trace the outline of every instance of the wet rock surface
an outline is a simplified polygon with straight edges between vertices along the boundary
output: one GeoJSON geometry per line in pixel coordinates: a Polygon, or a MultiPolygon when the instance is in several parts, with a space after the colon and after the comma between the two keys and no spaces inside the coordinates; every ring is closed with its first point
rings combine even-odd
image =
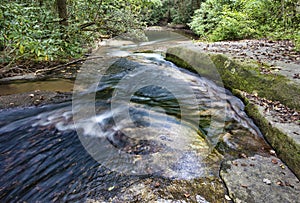
{"type": "MultiPolygon", "coordinates": [[[[127,187],[122,187],[118,189],[119,191],[116,195],[105,201],[105,198],[100,196],[97,198],[89,199],[85,202],[91,203],[106,202],[142,202],[165,203],[176,203],[195,202],[199,203],[220,202],[224,202],[224,195],[225,189],[222,185],[222,179],[212,180],[212,184],[206,184],[204,180],[184,181],[174,181],[146,178],[142,181],[137,181],[133,183],[127,187]],[[201,193],[206,192],[206,198],[199,194],[200,190],[201,193]]],[[[110,187],[112,192],[118,188],[110,187]]]]}
{"type": "MultiPolygon", "coordinates": [[[[250,61],[240,62],[232,59],[232,58],[222,54],[210,53],[205,52],[201,47],[193,45],[183,45],[180,46],[169,48],[167,52],[167,58],[179,65],[192,71],[195,70],[202,76],[209,78],[218,84],[223,85],[230,90],[237,89],[253,94],[257,94],[259,97],[263,97],[275,101],[279,101],[287,106],[300,110],[300,84],[299,79],[290,79],[288,75],[282,75],[278,73],[274,74],[275,73],[265,74],[260,71],[261,66],[255,61],[250,61]]],[[[300,66],[297,65],[298,68],[291,70],[295,73],[298,71],[300,66]]]]}
{"type": "Polygon", "coordinates": [[[300,183],[296,176],[291,172],[283,162],[276,157],[272,156],[268,157],[264,157],[257,155],[256,156],[224,162],[222,166],[220,174],[228,189],[230,198],[236,203],[249,202],[298,202],[300,194],[300,183]]]}

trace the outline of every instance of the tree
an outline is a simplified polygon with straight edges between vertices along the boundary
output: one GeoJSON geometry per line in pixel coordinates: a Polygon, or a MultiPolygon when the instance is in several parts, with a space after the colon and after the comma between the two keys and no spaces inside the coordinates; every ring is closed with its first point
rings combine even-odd
{"type": "Polygon", "coordinates": [[[207,0],[202,3],[200,9],[196,10],[195,14],[191,23],[189,24],[195,33],[204,38],[214,41],[253,38],[269,37],[275,39],[293,39],[296,46],[300,50],[300,14],[297,10],[297,0],[247,0],[249,1],[241,0],[207,0]]]}
{"type": "Polygon", "coordinates": [[[59,18],[61,19],[60,24],[66,26],[68,25],[68,21],[66,20],[68,20],[67,5],[66,0],[56,0],[57,12],[58,10],[59,18]]]}
{"type": "Polygon", "coordinates": [[[7,0],[2,0],[0,6],[0,46],[1,56],[0,61],[9,61],[9,66],[13,61],[22,60],[61,60],[80,57],[89,45],[93,41],[104,35],[114,36],[126,33],[130,37],[142,36],[142,29],[145,25],[146,16],[149,15],[149,8],[160,4],[160,0],[67,0],[38,0],[34,1],[30,0],[17,0],[13,1],[7,0]]]}

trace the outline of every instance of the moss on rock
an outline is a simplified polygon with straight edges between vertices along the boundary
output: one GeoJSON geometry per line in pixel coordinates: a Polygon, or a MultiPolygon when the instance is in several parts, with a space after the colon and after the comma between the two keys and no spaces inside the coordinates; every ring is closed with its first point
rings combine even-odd
{"type": "Polygon", "coordinates": [[[283,132],[271,124],[261,113],[258,108],[256,104],[253,103],[243,96],[239,90],[234,90],[233,93],[243,99],[245,106],[245,110],[248,115],[253,118],[256,124],[260,129],[264,135],[266,139],[275,150],[276,148],[276,152],[279,157],[286,162],[286,163],[296,175],[300,179],[300,170],[299,166],[300,160],[300,147],[293,139],[283,132]]]}
{"type": "Polygon", "coordinates": [[[245,91],[249,93],[257,93],[259,97],[264,97],[271,100],[279,101],[286,106],[300,110],[300,87],[287,79],[284,76],[272,74],[261,74],[256,64],[249,63],[245,64],[239,63],[230,59],[224,55],[218,54],[208,54],[203,52],[199,49],[197,49],[193,46],[179,46],[170,48],[167,51],[166,58],[181,67],[198,73],[202,76],[209,78],[219,85],[223,83],[225,87],[231,90],[233,89],[237,89],[245,91]]]}

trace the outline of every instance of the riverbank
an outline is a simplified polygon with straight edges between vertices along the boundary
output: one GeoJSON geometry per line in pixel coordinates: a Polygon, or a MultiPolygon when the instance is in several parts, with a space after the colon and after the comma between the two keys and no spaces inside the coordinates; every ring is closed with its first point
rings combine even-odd
{"type": "Polygon", "coordinates": [[[66,101],[70,101],[72,98],[72,92],[68,92],[48,91],[44,91],[37,90],[33,91],[15,94],[10,95],[0,96],[0,111],[2,110],[19,107],[20,108],[39,106],[41,106],[49,104],[60,103],[66,101]]]}
{"type": "MultiPolygon", "coordinates": [[[[82,65],[87,61],[88,63],[96,61],[102,57],[96,50],[101,50],[101,47],[111,46],[114,47],[136,46],[132,51],[139,52],[155,52],[164,55],[168,47],[188,42],[190,39],[176,33],[172,34],[175,28],[159,27],[150,27],[147,32],[151,32],[150,41],[151,39],[161,35],[161,31],[171,31],[166,35],[165,35],[160,43],[149,43],[145,42],[138,46],[134,42],[120,39],[107,39],[100,41],[95,44],[95,48],[92,54],[81,59],[77,59],[64,63],[60,62],[46,63],[26,63],[22,65],[17,65],[9,71],[2,74],[0,68],[0,111],[1,110],[18,107],[23,108],[33,106],[40,106],[53,103],[58,103],[71,100],[73,88],[71,86],[75,81],[78,73],[80,73],[82,65]],[[1,91],[1,86],[4,90],[1,91]]],[[[182,30],[177,30],[180,32],[186,32],[182,30]]]]}

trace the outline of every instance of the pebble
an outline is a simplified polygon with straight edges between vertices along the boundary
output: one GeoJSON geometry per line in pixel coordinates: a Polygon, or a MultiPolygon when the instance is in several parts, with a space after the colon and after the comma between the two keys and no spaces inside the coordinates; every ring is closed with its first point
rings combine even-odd
{"type": "Polygon", "coordinates": [[[115,187],[116,186],[112,186],[108,188],[108,191],[110,191],[114,189],[115,187]]]}

